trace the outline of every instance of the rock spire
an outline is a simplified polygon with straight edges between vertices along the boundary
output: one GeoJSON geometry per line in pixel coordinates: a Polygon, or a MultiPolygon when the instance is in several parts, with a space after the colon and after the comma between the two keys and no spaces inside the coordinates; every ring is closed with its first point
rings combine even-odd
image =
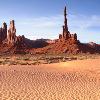
{"type": "Polygon", "coordinates": [[[5,21],[0,29],[0,43],[2,43],[7,37],[7,23],[6,25],[5,21]]]}
{"type": "Polygon", "coordinates": [[[8,44],[14,44],[16,41],[16,30],[14,20],[12,20],[11,22],[10,20],[10,25],[8,31],[8,35],[7,40],[8,38],[8,44]]]}
{"type": "Polygon", "coordinates": [[[67,18],[67,12],[66,7],[65,5],[64,12],[64,21],[63,30],[62,34],[59,34],[59,39],[60,41],[64,41],[70,39],[72,39],[76,41],[77,39],[77,34],[76,33],[74,34],[70,34],[69,29],[68,31],[67,18]]]}

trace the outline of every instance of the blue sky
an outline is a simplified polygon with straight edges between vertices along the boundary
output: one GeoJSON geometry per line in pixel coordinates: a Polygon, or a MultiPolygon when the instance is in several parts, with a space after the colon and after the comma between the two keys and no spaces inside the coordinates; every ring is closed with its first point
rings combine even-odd
{"type": "Polygon", "coordinates": [[[82,42],[91,42],[91,41],[95,42],[100,43],[100,8],[99,3],[100,5],[100,0],[0,0],[0,25],[2,25],[2,22],[6,21],[9,28],[9,21],[13,19],[15,20],[16,27],[17,31],[17,35],[26,35],[24,36],[31,39],[42,38],[49,38],[53,39],[58,38],[58,34],[62,32],[63,18],[63,10],[65,5],[67,6],[68,12],[68,21],[69,31],[72,33],[77,33],[78,37],[78,39],[82,42]]]}

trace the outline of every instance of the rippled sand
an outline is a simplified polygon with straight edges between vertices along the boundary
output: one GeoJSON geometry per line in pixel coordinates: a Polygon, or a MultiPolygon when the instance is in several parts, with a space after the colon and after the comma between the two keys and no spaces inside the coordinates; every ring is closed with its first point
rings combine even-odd
{"type": "Polygon", "coordinates": [[[94,59],[90,60],[86,60],[72,61],[62,63],[46,65],[42,65],[28,66],[30,65],[24,66],[17,66],[19,65],[13,66],[0,66],[0,100],[100,100],[100,59],[94,59]]]}

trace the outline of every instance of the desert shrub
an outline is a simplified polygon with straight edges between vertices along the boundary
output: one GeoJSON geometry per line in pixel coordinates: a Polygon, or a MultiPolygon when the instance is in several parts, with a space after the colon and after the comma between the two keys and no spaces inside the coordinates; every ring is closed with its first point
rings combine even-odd
{"type": "Polygon", "coordinates": [[[28,61],[31,59],[29,58],[23,58],[23,60],[28,61]]]}
{"type": "Polygon", "coordinates": [[[0,61],[0,65],[2,65],[2,62],[4,61],[0,61]]]}
{"type": "Polygon", "coordinates": [[[28,63],[26,62],[19,62],[20,65],[28,65],[28,63]]]}
{"type": "Polygon", "coordinates": [[[21,57],[17,57],[16,60],[22,60],[22,58],[21,57]]]}

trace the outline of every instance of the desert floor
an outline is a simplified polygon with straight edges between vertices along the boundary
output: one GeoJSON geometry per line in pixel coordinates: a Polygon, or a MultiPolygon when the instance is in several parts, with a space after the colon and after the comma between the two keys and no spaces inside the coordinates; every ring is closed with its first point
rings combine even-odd
{"type": "Polygon", "coordinates": [[[24,66],[18,65],[10,65],[12,66],[2,65],[0,67],[0,100],[100,100],[100,59],[89,59],[85,60],[79,60],[64,62],[54,64],[50,64],[32,65],[22,65],[24,66]]]}

